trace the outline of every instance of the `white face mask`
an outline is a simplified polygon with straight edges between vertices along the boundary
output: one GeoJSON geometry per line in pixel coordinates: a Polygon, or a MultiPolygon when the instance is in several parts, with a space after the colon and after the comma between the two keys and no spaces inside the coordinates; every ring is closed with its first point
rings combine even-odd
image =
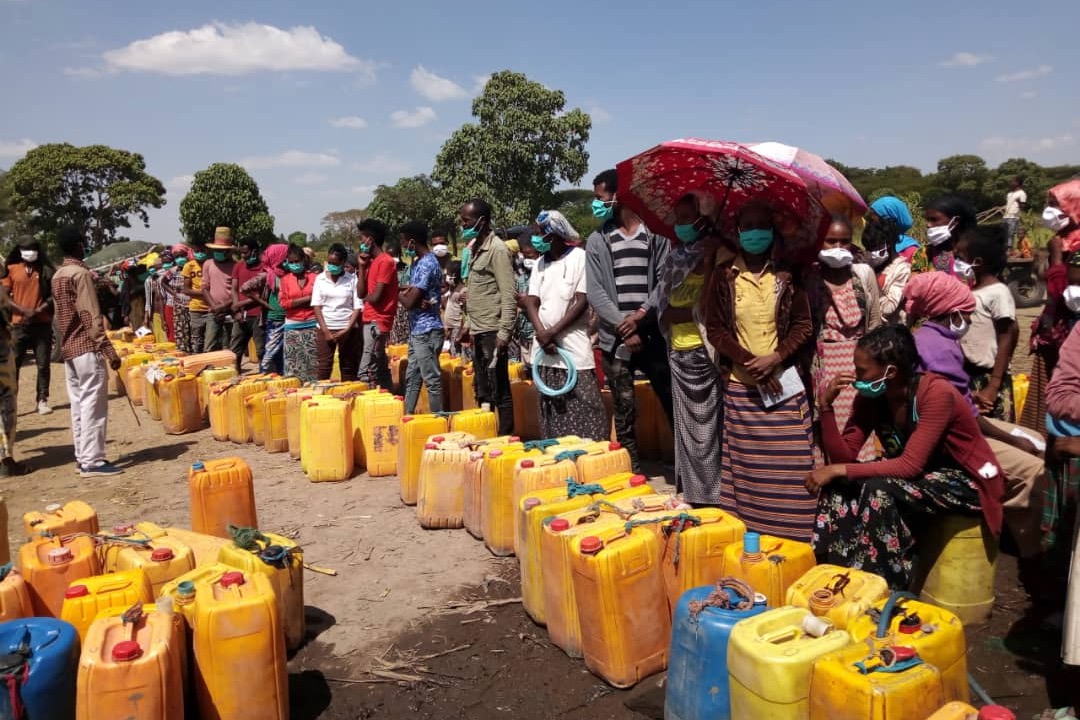
{"type": "Polygon", "coordinates": [[[962,337],[969,331],[969,323],[961,316],[959,323],[955,323],[951,317],[949,326],[950,330],[956,334],[958,339],[962,337]]]}
{"type": "Polygon", "coordinates": [[[927,239],[930,244],[937,246],[942,244],[950,240],[952,236],[952,232],[955,226],[955,221],[951,221],[950,223],[944,226],[930,227],[927,228],[927,239]]]}
{"type": "Polygon", "coordinates": [[[853,262],[853,254],[848,250],[844,248],[831,248],[819,250],[819,259],[824,265],[835,269],[849,267],[853,262]]]}
{"type": "Polygon", "coordinates": [[[954,258],[953,265],[955,275],[967,281],[973,280],[975,276],[974,266],[958,258],[954,258]]]}
{"type": "Polygon", "coordinates": [[[1057,232],[1068,226],[1070,219],[1060,208],[1052,207],[1046,207],[1043,212],[1042,217],[1042,222],[1044,226],[1053,231],[1057,232]]]}
{"type": "Polygon", "coordinates": [[[27,263],[31,263],[36,262],[39,256],[38,251],[34,250],[21,250],[20,255],[22,260],[27,263]]]}
{"type": "Polygon", "coordinates": [[[444,244],[438,244],[433,246],[432,251],[437,257],[444,257],[449,254],[449,250],[448,245],[444,244]]]}
{"type": "Polygon", "coordinates": [[[885,265],[889,259],[889,252],[887,248],[882,248],[878,250],[870,251],[868,254],[869,263],[873,268],[877,269],[885,265]]]}
{"type": "Polygon", "coordinates": [[[1080,313],[1080,286],[1070,285],[1065,290],[1063,296],[1064,301],[1069,310],[1075,313],[1080,313]]]}
{"type": "Polygon", "coordinates": [[[532,258],[525,258],[523,261],[523,265],[527,270],[531,271],[536,267],[537,260],[532,258]]]}

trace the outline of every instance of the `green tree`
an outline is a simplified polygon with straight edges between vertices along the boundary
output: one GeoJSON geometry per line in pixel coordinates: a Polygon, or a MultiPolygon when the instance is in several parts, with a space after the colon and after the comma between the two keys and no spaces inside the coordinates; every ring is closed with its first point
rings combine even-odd
{"type": "Polygon", "coordinates": [[[482,94],[473,101],[472,113],[478,122],[464,124],[447,140],[436,159],[433,177],[441,189],[438,205],[441,216],[455,217],[460,204],[473,197],[484,197],[493,205],[495,224],[508,224],[532,219],[540,208],[551,203],[553,191],[560,182],[578,183],[587,170],[589,157],[585,147],[590,135],[591,118],[580,109],[565,110],[566,100],[563,92],[549,89],[519,73],[504,70],[494,74],[487,83],[482,94]]]}
{"type": "Polygon", "coordinates": [[[12,203],[11,190],[10,185],[5,181],[7,173],[0,170],[0,255],[5,255],[17,238],[32,232],[30,225],[30,215],[15,208],[12,203]]]}
{"type": "Polygon", "coordinates": [[[989,203],[983,190],[990,175],[985,160],[976,155],[955,155],[940,159],[937,165],[937,173],[932,179],[933,185],[948,192],[963,195],[982,209],[989,203]]]}
{"type": "Polygon", "coordinates": [[[381,220],[389,226],[392,232],[406,222],[414,220],[424,221],[430,228],[446,230],[452,222],[452,215],[440,213],[439,197],[440,190],[428,175],[417,175],[412,177],[401,178],[394,185],[379,185],[374,192],[373,199],[366,209],[369,216],[381,220]]]}
{"type": "Polygon", "coordinates": [[[286,242],[298,245],[302,247],[307,244],[308,234],[302,231],[294,231],[287,236],[286,242]]]}
{"type": "Polygon", "coordinates": [[[1012,158],[1001,163],[989,176],[984,187],[984,192],[995,206],[1004,205],[1005,195],[1009,192],[1012,179],[1018,176],[1024,178],[1024,188],[1028,197],[1029,207],[1040,204],[1051,184],[1045,169],[1036,163],[1023,158],[1012,158]]]}
{"type": "Polygon", "coordinates": [[[4,180],[13,210],[28,215],[30,229],[51,233],[63,225],[72,224],[88,230],[90,247],[98,248],[124,238],[117,233],[130,227],[133,216],[149,228],[148,208],[161,208],[165,203],[165,189],[161,181],[147,173],[144,158],[139,154],[102,145],[79,147],[66,143],[40,145],[31,150],[11,167],[4,180]]]}
{"type": "Polygon", "coordinates": [[[274,221],[254,179],[239,165],[228,163],[214,163],[204,170],[196,173],[190,189],[180,203],[181,232],[190,240],[199,239],[209,241],[213,239],[215,228],[221,226],[230,227],[236,239],[273,233],[274,221]]]}
{"type": "Polygon", "coordinates": [[[343,244],[347,247],[355,246],[357,237],[357,224],[370,216],[366,209],[354,209],[327,213],[321,220],[323,230],[315,241],[309,240],[308,244],[312,247],[318,249],[324,249],[335,242],[343,244]]]}

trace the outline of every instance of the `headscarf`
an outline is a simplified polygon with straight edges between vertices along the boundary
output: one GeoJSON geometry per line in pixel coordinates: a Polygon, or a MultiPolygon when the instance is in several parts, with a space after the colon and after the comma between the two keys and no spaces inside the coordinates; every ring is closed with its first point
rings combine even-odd
{"type": "Polygon", "coordinates": [[[563,214],[555,209],[548,211],[541,211],[537,217],[536,222],[540,227],[542,234],[556,234],[566,242],[573,243],[580,241],[580,236],[563,214]]]}
{"type": "Polygon", "coordinates": [[[189,249],[186,245],[182,244],[176,244],[169,250],[174,258],[181,256],[185,257],[190,258],[190,253],[189,249]]]}
{"type": "Polygon", "coordinates": [[[894,196],[884,196],[871,203],[870,207],[879,217],[893,220],[897,224],[900,233],[895,248],[897,255],[907,249],[919,246],[919,242],[915,239],[906,234],[914,224],[913,217],[907,205],[901,200],[894,196]]]}
{"type": "Polygon", "coordinates": [[[1072,225],[1059,234],[1063,243],[1063,251],[1070,253],[1080,251],[1080,179],[1075,179],[1055,186],[1050,189],[1048,194],[1056,200],[1061,211],[1065,213],[1072,221],[1072,225]]]}
{"type": "Polygon", "coordinates": [[[279,277],[284,276],[284,270],[280,267],[287,257],[288,251],[288,245],[283,243],[275,243],[266,247],[262,254],[264,266],[273,271],[279,277]]]}
{"type": "Polygon", "coordinates": [[[912,318],[931,318],[950,314],[954,312],[974,312],[976,304],[974,296],[968,286],[950,274],[940,271],[934,271],[913,275],[907,284],[904,291],[906,313],[912,318]]]}
{"type": "Polygon", "coordinates": [[[506,247],[511,253],[515,255],[520,252],[520,247],[519,243],[517,239],[508,239],[505,243],[506,247]]]}

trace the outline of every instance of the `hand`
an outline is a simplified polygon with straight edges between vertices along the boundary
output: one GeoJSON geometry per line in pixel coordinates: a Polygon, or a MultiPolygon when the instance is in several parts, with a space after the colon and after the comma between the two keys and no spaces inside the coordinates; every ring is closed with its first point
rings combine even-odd
{"type": "Polygon", "coordinates": [[[805,480],[805,486],[808,492],[813,495],[819,493],[821,489],[833,481],[846,475],[845,465],[828,465],[816,469],[806,475],[805,480]]]}
{"type": "Polygon", "coordinates": [[[775,352],[765,356],[756,356],[746,364],[746,369],[750,374],[758,383],[762,383],[772,376],[780,362],[780,358],[779,354],[775,352]]]}
{"type": "Polygon", "coordinates": [[[558,354],[558,350],[557,346],[554,342],[550,342],[542,346],[545,353],[553,356],[558,354]]]}
{"type": "Polygon", "coordinates": [[[335,335],[330,331],[324,327],[320,327],[319,331],[322,338],[324,342],[329,343],[335,341],[335,335]]]}
{"type": "Polygon", "coordinates": [[[625,339],[637,333],[637,328],[638,324],[644,315],[638,310],[626,315],[624,319],[616,329],[619,336],[625,339]]]}
{"type": "Polygon", "coordinates": [[[117,357],[118,358],[113,358],[109,360],[109,364],[110,368],[114,371],[118,371],[121,367],[122,363],[121,359],[117,357]]]}
{"type": "Polygon", "coordinates": [[[637,353],[643,350],[643,342],[638,334],[633,334],[625,339],[625,343],[632,353],[637,353]]]}
{"type": "Polygon", "coordinates": [[[1044,451],[1038,449],[1034,443],[1026,437],[1018,436],[1013,436],[1013,444],[1020,449],[1027,453],[1037,457],[1043,457],[1044,451]]]}
{"type": "Polygon", "coordinates": [[[831,380],[821,398],[820,404],[827,407],[831,406],[841,392],[855,381],[854,374],[845,372],[837,375],[831,380]]]}
{"type": "Polygon", "coordinates": [[[526,301],[527,295],[524,293],[517,293],[517,304],[519,308],[524,309],[526,308],[526,301]]]}
{"type": "Polygon", "coordinates": [[[538,343],[542,348],[552,343],[552,338],[550,333],[547,328],[535,329],[535,337],[538,343]]]}
{"type": "Polygon", "coordinates": [[[759,387],[762,391],[771,395],[778,395],[782,390],[782,386],[779,380],[775,375],[771,375],[764,380],[759,382],[759,387]]]}
{"type": "Polygon", "coordinates": [[[497,336],[495,346],[497,352],[501,353],[505,352],[508,348],[509,344],[509,340],[497,336]]]}
{"type": "Polygon", "coordinates": [[[992,412],[998,397],[998,392],[989,386],[973,393],[973,398],[977,406],[981,413],[988,413],[992,412]]]}

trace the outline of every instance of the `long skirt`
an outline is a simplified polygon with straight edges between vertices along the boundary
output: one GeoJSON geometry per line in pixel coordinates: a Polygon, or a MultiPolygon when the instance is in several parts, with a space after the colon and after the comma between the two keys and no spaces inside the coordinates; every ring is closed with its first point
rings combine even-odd
{"type": "Polygon", "coordinates": [[[8,329],[1,329],[0,334],[0,460],[13,458],[17,421],[17,399],[18,387],[15,358],[8,329]]]}
{"type": "MultiPolygon", "coordinates": [[[[822,397],[835,376],[845,373],[854,374],[854,352],[857,343],[855,339],[835,342],[818,341],[817,352],[812,362],[811,373],[815,397],[822,397]]],[[[842,430],[850,417],[857,393],[854,387],[849,385],[840,392],[832,405],[838,427],[842,430]]],[[[876,458],[875,438],[871,435],[864,444],[858,456],[858,462],[868,462],[876,458]]]]}
{"type": "Polygon", "coordinates": [[[947,468],[930,472],[913,480],[879,477],[858,481],[837,480],[826,486],[821,493],[812,541],[819,562],[867,571],[885,578],[891,589],[906,590],[911,582],[917,550],[914,531],[931,516],[956,513],[975,514],[981,511],[975,482],[963,470],[947,468]]]}
{"type": "MultiPolygon", "coordinates": [[[[604,441],[609,436],[608,419],[594,370],[577,370],[577,384],[569,393],[554,398],[540,394],[539,411],[540,428],[544,438],[554,438],[569,435],[574,435],[587,439],[604,441]]],[[[567,371],[561,368],[541,367],[539,371],[541,380],[549,387],[555,389],[562,387],[567,380],[567,371]]]]}
{"type": "Polygon", "coordinates": [[[674,443],[676,485],[686,502],[707,505],[718,505],[722,499],[720,476],[721,460],[721,441],[723,426],[723,390],[715,364],[711,360],[703,347],[687,351],[672,351],[669,356],[672,380],[672,394],[675,426],[674,443]]]}
{"type": "Polygon", "coordinates": [[[721,507],[739,516],[750,530],[800,541],[809,540],[816,512],[817,499],[805,489],[805,477],[813,468],[812,433],[809,407],[804,394],[799,394],[769,409],[764,407],[757,389],[732,380],[728,384],[724,399],[724,425],[721,467],[721,507]]]}
{"type": "Polygon", "coordinates": [[[1040,434],[1045,434],[1046,396],[1046,389],[1049,382],[1051,369],[1043,352],[1036,351],[1032,359],[1032,367],[1029,377],[1029,388],[1026,400],[1024,404],[1020,424],[1028,428],[1035,430],[1040,434]]]}
{"type": "Polygon", "coordinates": [[[175,306],[175,328],[176,342],[177,346],[181,351],[189,353],[193,352],[191,337],[191,318],[188,306],[178,306],[175,306]]]}
{"type": "Polygon", "coordinates": [[[304,383],[316,381],[318,376],[317,327],[295,329],[286,327],[284,337],[284,365],[285,375],[298,377],[304,383]]]}

